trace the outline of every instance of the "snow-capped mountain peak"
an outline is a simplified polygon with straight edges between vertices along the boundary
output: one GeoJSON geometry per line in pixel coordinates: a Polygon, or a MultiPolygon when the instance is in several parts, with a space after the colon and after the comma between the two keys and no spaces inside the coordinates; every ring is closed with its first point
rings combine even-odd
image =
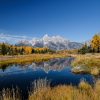
{"type": "Polygon", "coordinates": [[[79,48],[83,45],[81,43],[71,42],[67,40],[60,36],[48,36],[48,34],[46,34],[41,38],[39,39],[35,38],[31,39],[33,40],[28,41],[24,40],[26,41],[22,41],[16,44],[18,45],[22,44],[23,46],[23,44],[27,45],[28,44],[34,47],[48,47],[49,49],[56,50],[70,49],[74,49],[79,48]]]}
{"type": "Polygon", "coordinates": [[[45,34],[42,39],[44,40],[42,41],[46,41],[50,40],[50,36],[49,38],[48,34],[45,34]]]}
{"type": "Polygon", "coordinates": [[[62,37],[58,35],[56,36],[51,36],[51,37],[47,35],[49,34],[45,34],[42,39],[44,42],[50,42],[51,41],[56,43],[61,42],[63,42],[68,41],[66,40],[62,37]]]}

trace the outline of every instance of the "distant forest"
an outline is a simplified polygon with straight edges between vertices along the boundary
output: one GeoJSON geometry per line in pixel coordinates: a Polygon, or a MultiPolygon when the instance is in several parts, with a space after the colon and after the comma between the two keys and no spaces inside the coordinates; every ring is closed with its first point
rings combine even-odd
{"type": "Polygon", "coordinates": [[[46,47],[42,48],[34,48],[30,46],[16,46],[5,43],[0,43],[0,55],[23,55],[27,54],[40,53],[53,53],[54,51],[47,48],[46,47]]]}
{"type": "MultiPolygon", "coordinates": [[[[5,43],[0,43],[0,55],[23,55],[27,54],[40,53],[53,53],[57,52],[53,50],[50,50],[50,49],[46,47],[40,48],[34,48],[30,46],[18,46],[12,45],[5,43]]],[[[96,34],[95,34],[91,40],[90,39],[89,43],[85,43],[82,47],[83,48],[81,48],[77,50],[78,49],[74,50],[64,50],[66,54],[67,53],[77,53],[81,54],[90,53],[100,53],[100,35],[96,34]]],[[[60,52],[60,53],[64,51],[62,49],[61,51],[57,51],[60,52]]]]}

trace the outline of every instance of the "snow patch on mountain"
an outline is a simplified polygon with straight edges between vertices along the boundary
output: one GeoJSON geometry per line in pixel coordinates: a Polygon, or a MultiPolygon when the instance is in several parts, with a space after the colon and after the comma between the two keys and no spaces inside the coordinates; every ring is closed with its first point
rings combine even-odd
{"type": "Polygon", "coordinates": [[[45,35],[41,38],[40,39],[34,38],[31,40],[30,41],[26,40],[22,40],[17,43],[17,45],[21,46],[22,45],[29,45],[35,47],[48,47],[49,49],[56,50],[72,49],[76,49],[81,47],[83,45],[81,43],[73,42],[69,42],[71,41],[67,40],[60,36],[51,36],[51,37],[46,34],[47,35],[45,35]]]}

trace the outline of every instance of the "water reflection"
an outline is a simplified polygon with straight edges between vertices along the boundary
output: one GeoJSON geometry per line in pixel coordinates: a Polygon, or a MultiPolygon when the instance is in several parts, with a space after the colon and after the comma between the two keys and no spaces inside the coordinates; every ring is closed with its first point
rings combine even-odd
{"type": "Polygon", "coordinates": [[[40,68],[46,72],[47,73],[51,70],[56,71],[60,71],[66,67],[67,66],[69,66],[72,59],[73,58],[68,58],[64,59],[53,59],[47,62],[37,63],[39,64],[33,63],[32,64],[30,67],[34,69],[32,70],[35,70],[39,68],[40,70],[40,68]]]}
{"type": "Polygon", "coordinates": [[[92,76],[88,74],[75,74],[71,72],[71,69],[70,64],[73,59],[69,57],[69,58],[56,59],[52,59],[46,62],[36,63],[19,64],[15,64],[2,67],[2,69],[0,69],[0,90],[2,90],[4,88],[16,88],[16,86],[20,88],[22,91],[22,95],[27,96],[28,90],[29,89],[31,84],[34,80],[43,79],[45,78],[51,82],[50,86],[54,86],[62,84],[67,84],[78,85],[80,81],[80,80],[84,78],[88,83],[93,84],[95,78],[92,76]]]}
{"type": "MultiPolygon", "coordinates": [[[[58,84],[66,84],[79,85],[77,84],[81,81],[80,80],[84,78],[87,81],[91,84],[93,84],[94,78],[94,77],[88,74],[75,74],[71,72],[71,69],[70,64],[73,59],[69,57],[69,58],[52,59],[46,62],[36,63],[29,64],[31,63],[25,64],[15,64],[7,66],[8,67],[3,67],[3,69],[0,69],[0,84],[2,87],[6,87],[4,86],[2,86],[1,83],[9,83],[10,87],[12,85],[18,85],[19,83],[21,84],[20,81],[26,81],[21,83],[26,84],[27,87],[29,83],[30,85],[32,81],[42,78],[46,78],[51,81],[51,86],[54,86],[58,84]]],[[[8,84],[6,84],[6,86],[7,88],[8,84]]],[[[19,86],[21,87],[21,85],[19,86]]]]}
{"type": "Polygon", "coordinates": [[[47,71],[53,70],[54,71],[58,71],[62,70],[65,66],[69,66],[72,59],[73,58],[61,58],[63,59],[59,58],[57,59],[52,59],[46,62],[34,63],[34,62],[30,64],[31,63],[25,64],[19,64],[7,65],[3,65],[1,69],[0,70],[0,76],[6,74],[20,73],[25,72],[23,73],[28,72],[33,70],[34,71],[35,71],[39,69],[43,70],[47,73],[49,72],[47,71]]]}

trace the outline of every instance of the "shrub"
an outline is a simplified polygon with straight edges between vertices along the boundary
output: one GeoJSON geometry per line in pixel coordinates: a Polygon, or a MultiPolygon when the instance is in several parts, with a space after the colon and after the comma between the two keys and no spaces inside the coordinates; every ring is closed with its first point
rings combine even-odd
{"type": "Polygon", "coordinates": [[[96,66],[95,68],[91,69],[91,74],[97,76],[95,75],[99,75],[99,70],[96,66]]]}
{"type": "Polygon", "coordinates": [[[87,90],[91,89],[91,87],[85,80],[81,80],[80,85],[79,83],[79,88],[83,90],[87,90]]]}

